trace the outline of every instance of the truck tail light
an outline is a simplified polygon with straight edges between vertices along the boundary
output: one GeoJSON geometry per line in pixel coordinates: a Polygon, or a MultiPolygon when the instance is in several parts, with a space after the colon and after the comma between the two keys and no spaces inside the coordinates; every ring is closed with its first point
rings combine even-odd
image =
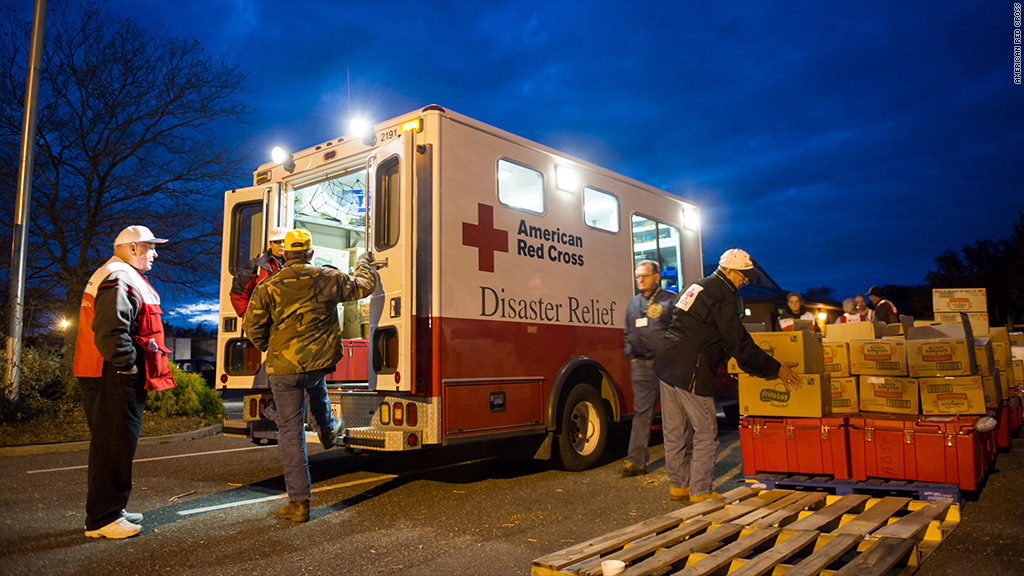
{"type": "Polygon", "coordinates": [[[406,405],[406,415],[405,419],[407,424],[411,427],[417,426],[418,420],[418,409],[416,404],[411,402],[406,405]]]}
{"type": "Polygon", "coordinates": [[[414,433],[410,433],[407,438],[407,443],[409,447],[416,447],[419,442],[418,435],[414,433]]]}
{"type": "Polygon", "coordinates": [[[403,404],[397,401],[393,406],[393,420],[395,425],[402,425],[404,420],[403,415],[403,404]]]}
{"type": "Polygon", "coordinates": [[[391,421],[391,406],[386,402],[382,402],[380,406],[379,420],[381,425],[390,425],[391,421]]]}

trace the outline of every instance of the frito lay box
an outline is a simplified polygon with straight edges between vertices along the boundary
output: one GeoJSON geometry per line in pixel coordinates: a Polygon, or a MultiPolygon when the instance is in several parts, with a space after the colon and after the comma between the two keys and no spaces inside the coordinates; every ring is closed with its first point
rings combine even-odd
{"type": "MultiPolygon", "coordinates": [[[[791,368],[797,373],[816,374],[822,373],[824,369],[823,351],[821,339],[815,334],[800,331],[798,332],[761,332],[751,333],[752,338],[756,344],[780,363],[791,362],[797,365],[791,368]]],[[[727,364],[727,371],[734,374],[743,372],[733,357],[727,364]]]]}
{"type": "Polygon", "coordinates": [[[824,368],[824,372],[835,378],[842,378],[850,376],[849,358],[849,350],[847,342],[823,342],[824,368]]]}
{"type": "Polygon", "coordinates": [[[858,386],[858,376],[851,376],[849,377],[830,377],[831,397],[831,411],[833,414],[840,413],[853,413],[859,411],[858,386]]]}
{"type": "Polygon", "coordinates": [[[905,378],[874,376],[865,376],[859,380],[859,401],[860,411],[902,414],[919,414],[919,403],[918,380],[914,378],[905,378]]]}
{"type": "Polygon", "coordinates": [[[920,378],[918,382],[921,399],[921,413],[934,415],[945,414],[986,414],[984,391],[982,377],[978,375],[968,376],[933,378],[920,378]]]}
{"type": "Polygon", "coordinates": [[[799,374],[802,384],[800,390],[791,390],[784,385],[780,379],[767,380],[744,373],[740,373],[738,382],[740,414],[751,416],[814,417],[821,417],[829,415],[831,407],[831,389],[828,375],[818,374],[799,374]]]}
{"type": "Polygon", "coordinates": [[[987,338],[974,338],[975,357],[979,373],[984,377],[989,377],[995,368],[994,363],[994,357],[991,339],[987,338]]]}
{"type": "Polygon", "coordinates": [[[983,388],[986,408],[999,409],[1002,403],[1003,394],[1000,377],[1000,373],[997,371],[989,376],[982,376],[983,388]]]}
{"type": "Polygon", "coordinates": [[[906,354],[906,344],[904,340],[887,339],[883,340],[854,340],[849,342],[850,375],[906,376],[908,372],[906,354]]]}

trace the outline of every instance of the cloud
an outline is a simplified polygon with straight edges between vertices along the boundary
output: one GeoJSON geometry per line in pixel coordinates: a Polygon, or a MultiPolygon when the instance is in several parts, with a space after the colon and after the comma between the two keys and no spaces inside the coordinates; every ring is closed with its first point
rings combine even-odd
{"type": "Polygon", "coordinates": [[[189,326],[202,325],[211,325],[216,328],[219,322],[219,301],[215,299],[202,300],[186,304],[174,305],[164,314],[166,320],[172,324],[177,324],[184,323],[189,326]]]}

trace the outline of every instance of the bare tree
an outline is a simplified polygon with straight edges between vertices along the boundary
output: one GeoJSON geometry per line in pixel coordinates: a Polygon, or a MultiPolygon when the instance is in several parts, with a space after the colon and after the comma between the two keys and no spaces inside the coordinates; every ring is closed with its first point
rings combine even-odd
{"type": "MultiPolygon", "coordinates": [[[[40,307],[76,320],[83,286],[92,272],[112,254],[112,240],[125,225],[142,224],[173,241],[161,246],[158,264],[151,275],[171,294],[187,294],[214,282],[219,264],[222,192],[240,174],[247,159],[218,139],[218,132],[244,119],[249,110],[239,97],[245,80],[238,63],[211,56],[195,41],[164,37],[127,20],[117,20],[105,9],[54,1],[48,14],[37,131],[27,277],[29,308],[40,307]]],[[[20,21],[11,9],[0,26],[0,200],[3,229],[10,230],[25,82],[30,22],[20,21]]],[[[10,255],[10,236],[0,246],[4,260],[10,255]]],[[[9,279],[9,261],[2,262],[0,274],[9,279]]],[[[78,324],[73,324],[65,340],[70,344],[78,324]]]]}

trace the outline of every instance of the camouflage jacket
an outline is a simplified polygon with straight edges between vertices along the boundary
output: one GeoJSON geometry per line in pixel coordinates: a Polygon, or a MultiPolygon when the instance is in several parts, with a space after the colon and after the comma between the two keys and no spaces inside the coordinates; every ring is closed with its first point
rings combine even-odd
{"type": "Polygon", "coordinates": [[[376,274],[369,265],[372,258],[369,254],[362,254],[351,276],[332,268],[321,268],[300,260],[289,260],[281,270],[259,284],[253,293],[243,323],[245,332],[256,347],[268,353],[267,372],[271,374],[293,374],[332,367],[342,358],[343,352],[340,320],[337,307],[341,302],[362,298],[372,293],[376,285],[376,274]]]}

